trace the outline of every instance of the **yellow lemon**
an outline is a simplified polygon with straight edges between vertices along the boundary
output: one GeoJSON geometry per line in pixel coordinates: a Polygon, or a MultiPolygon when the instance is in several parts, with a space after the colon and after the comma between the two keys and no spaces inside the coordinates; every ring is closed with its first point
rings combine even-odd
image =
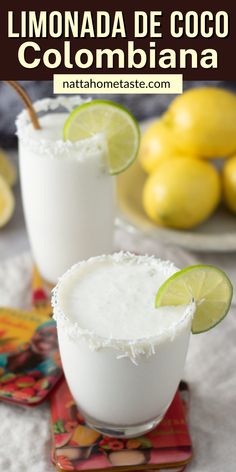
{"type": "Polygon", "coordinates": [[[199,88],[191,89],[174,99],[163,118],[166,124],[176,133],[178,145],[180,150],[185,153],[197,154],[203,157],[221,157],[233,154],[236,149],[236,95],[223,89],[211,87],[199,88]]]}
{"type": "Polygon", "coordinates": [[[14,196],[9,186],[0,174],[0,227],[3,227],[10,219],[12,215],[14,210],[15,204],[14,196]]]}
{"type": "Polygon", "coordinates": [[[171,127],[167,126],[163,120],[156,120],[149,126],[143,134],[141,141],[139,156],[140,161],[141,165],[145,172],[150,173],[154,172],[160,164],[168,158],[174,159],[174,158],[182,156],[183,154],[178,148],[178,144],[176,140],[176,136],[174,132],[171,127]]]}
{"type": "Polygon", "coordinates": [[[9,159],[6,153],[2,150],[0,150],[0,174],[10,186],[13,186],[15,183],[17,178],[17,174],[15,166],[12,163],[9,159]]]}
{"type": "Polygon", "coordinates": [[[222,172],[222,178],[223,192],[224,200],[227,206],[232,212],[236,213],[236,156],[233,156],[233,157],[225,161],[225,163],[222,172]]]}
{"type": "Polygon", "coordinates": [[[220,178],[216,170],[212,165],[205,161],[199,160],[192,160],[184,157],[173,160],[168,160],[160,166],[156,172],[148,177],[143,188],[143,206],[148,216],[157,224],[174,228],[185,229],[191,228],[203,222],[212,214],[219,202],[221,194],[221,189],[220,178]]]}

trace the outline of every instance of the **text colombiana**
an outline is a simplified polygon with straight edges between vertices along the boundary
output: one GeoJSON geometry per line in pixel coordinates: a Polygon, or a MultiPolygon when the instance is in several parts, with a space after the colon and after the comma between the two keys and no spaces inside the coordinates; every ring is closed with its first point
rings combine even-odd
{"type": "MultiPolygon", "coordinates": [[[[8,11],[8,38],[28,38],[18,47],[18,60],[24,68],[33,69],[42,64],[48,68],[55,69],[61,66],[70,69],[77,67],[81,69],[87,69],[94,66],[98,69],[106,68],[112,69],[116,63],[118,68],[141,69],[146,66],[153,69],[170,69],[178,67],[185,69],[189,63],[192,68],[218,68],[218,54],[216,49],[206,48],[199,52],[192,48],[184,49],[159,49],[158,40],[163,37],[162,29],[163,13],[159,11],[144,12],[140,11],[134,12],[133,25],[133,39],[128,33],[124,15],[122,11],[117,11],[112,15],[106,11],[98,11],[94,13],[87,11],[81,13],[77,11],[51,12],[41,11],[37,13],[33,11],[22,11],[16,19],[14,11],[8,11]],[[102,48],[90,49],[80,46],[76,51],[72,51],[71,42],[72,38],[79,40],[85,38],[127,38],[126,47],[122,48],[102,48]],[[49,37],[64,39],[62,49],[52,48],[44,50],[36,39],[49,37]],[[150,38],[149,47],[144,49],[139,47],[134,40],[141,38],[150,38]]],[[[194,11],[189,11],[184,14],[180,11],[173,11],[169,17],[169,32],[172,38],[226,38],[229,33],[229,20],[227,12],[223,11],[213,12],[205,11],[200,14],[194,11]]]]}

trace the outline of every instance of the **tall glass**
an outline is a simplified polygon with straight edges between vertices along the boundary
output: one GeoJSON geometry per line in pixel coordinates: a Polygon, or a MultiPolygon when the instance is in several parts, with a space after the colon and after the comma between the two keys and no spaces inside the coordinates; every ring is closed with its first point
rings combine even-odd
{"type": "Polygon", "coordinates": [[[19,144],[20,176],[24,210],[27,229],[34,259],[43,278],[50,283],[55,283],[60,275],[74,263],[92,256],[111,252],[113,243],[114,200],[113,195],[113,178],[108,175],[106,168],[107,147],[103,136],[96,136],[86,140],[74,143],[63,141],[63,126],[70,111],[83,101],[78,97],[66,98],[61,96],[53,99],[44,99],[33,104],[40,117],[41,130],[37,130],[33,128],[26,111],[21,112],[16,121],[19,144]]]}

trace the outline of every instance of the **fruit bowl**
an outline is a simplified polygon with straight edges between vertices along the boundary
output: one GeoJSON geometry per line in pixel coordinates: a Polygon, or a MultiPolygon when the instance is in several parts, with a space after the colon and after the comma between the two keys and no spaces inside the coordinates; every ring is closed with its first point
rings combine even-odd
{"type": "MultiPolygon", "coordinates": [[[[216,252],[225,252],[236,251],[236,216],[227,211],[222,205],[208,220],[196,228],[190,231],[166,228],[155,225],[146,215],[142,206],[142,191],[146,176],[137,159],[136,162],[125,172],[119,175],[117,179],[118,213],[116,221],[117,226],[123,228],[130,233],[141,233],[148,238],[154,239],[169,245],[176,245],[193,251],[216,252]]],[[[152,122],[149,120],[141,124],[142,131],[152,122]]]]}

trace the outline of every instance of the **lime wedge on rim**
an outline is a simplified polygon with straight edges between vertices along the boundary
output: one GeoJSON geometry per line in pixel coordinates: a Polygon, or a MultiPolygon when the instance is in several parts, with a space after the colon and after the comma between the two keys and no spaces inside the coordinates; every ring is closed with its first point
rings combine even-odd
{"type": "Polygon", "coordinates": [[[108,146],[108,170],[111,175],[117,174],[128,168],[135,159],[138,153],[140,138],[140,132],[138,123],[131,113],[122,106],[110,101],[104,100],[93,100],[93,101],[83,104],[74,109],[70,114],[64,125],[64,140],[77,141],[89,138],[97,134],[103,133],[106,137],[108,146]]]}
{"type": "Polygon", "coordinates": [[[233,293],[233,287],[227,275],[221,270],[213,266],[207,265],[195,265],[179,271],[166,280],[157,292],[155,304],[157,308],[163,306],[173,306],[189,304],[193,299],[196,304],[196,309],[192,323],[192,333],[196,334],[210,330],[222,320],[228,312],[230,307],[233,293]]]}

